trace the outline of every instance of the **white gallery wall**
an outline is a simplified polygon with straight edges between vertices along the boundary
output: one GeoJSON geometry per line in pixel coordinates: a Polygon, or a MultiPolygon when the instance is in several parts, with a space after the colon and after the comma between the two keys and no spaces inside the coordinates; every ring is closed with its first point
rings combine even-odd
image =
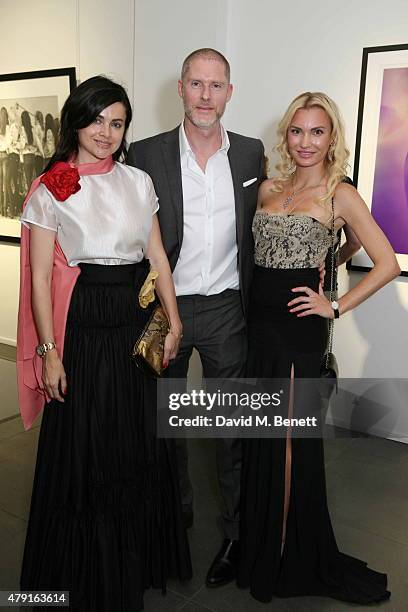
{"type": "MultiPolygon", "coordinates": [[[[37,0],[31,3],[24,0],[1,0],[2,17],[0,21],[0,74],[75,66],[77,71],[77,78],[83,80],[95,74],[106,73],[126,85],[132,98],[134,62],[134,2],[130,0],[121,0],[115,3],[104,0],[37,0]]],[[[18,269],[19,247],[0,244],[0,284],[2,296],[0,303],[0,342],[15,344],[19,273],[18,269]]]]}
{"type": "MultiPolygon", "coordinates": [[[[187,53],[200,46],[213,46],[226,53],[231,62],[234,93],[225,117],[225,125],[231,130],[262,138],[271,159],[277,121],[291,99],[303,90],[324,90],[337,101],[344,115],[350,149],[354,151],[362,52],[364,46],[388,45],[408,42],[408,0],[365,0],[353,1],[315,0],[312,4],[299,1],[286,3],[269,0],[209,0],[205,3],[194,0],[121,0],[115,3],[103,0],[38,0],[32,3],[21,0],[1,0],[2,18],[0,22],[0,73],[73,66],[81,80],[102,71],[125,84],[134,103],[133,138],[140,138],[174,127],[182,116],[176,85],[180,64],[187,53]]],[[[336,323],[335,346],[343,377],[406,377],[407,367],[406,348],[408,344],[408,279],[399,278],[353,312],[347,314],[336,323]]],[[[15,335],[18,283],[18,247],[0,244],[0,340],[13,343],[15,335]]],[[[408,418],[405,414],[406,399],[402,396],[394,401],[401,403],[400,418],[394,427],[397,437],[401,432],[408,436],[408,418]]],[[[340,293],[345,291],[362,276],[343,270],[340,279],[340,293]]]]}

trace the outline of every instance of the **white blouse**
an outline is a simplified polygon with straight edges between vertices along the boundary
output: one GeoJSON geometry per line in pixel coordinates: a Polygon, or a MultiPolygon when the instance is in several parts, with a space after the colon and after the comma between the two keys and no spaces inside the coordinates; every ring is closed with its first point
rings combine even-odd
{"type": "Polygon", "coordinates": [[[26,204],[20,221],[27,227],[33,224],[56,232],[58,241],[70,266],[74,266],[81,262],[98,264],[115,265],[137,263],[144,258],[152,226],[152,216],[159,208],[158,201],[151,178],[142,170],[119,163],[115,163],[111,171],[104,174],[80,176],[81,189],[63,202],[56,200],[42,182],[26,204]]]}

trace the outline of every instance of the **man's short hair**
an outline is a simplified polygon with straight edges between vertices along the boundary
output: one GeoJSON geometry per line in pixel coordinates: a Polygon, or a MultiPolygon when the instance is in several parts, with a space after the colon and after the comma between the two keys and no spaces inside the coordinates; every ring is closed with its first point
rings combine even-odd
{"type": "Polygon", "coordinates": [[[182,65],[181,76],[181,80],[183,81],[190,67],[190,61],[196,58],[199,57],[206,59],[215,60],[222,62],[224,66],[226,78],[229,84],[230,80],[230,65],[228,61],[224,55],[218,51],[214,49],[210,48],[201,48],[194,51],[187,56],[184,61],[182,65]]]}

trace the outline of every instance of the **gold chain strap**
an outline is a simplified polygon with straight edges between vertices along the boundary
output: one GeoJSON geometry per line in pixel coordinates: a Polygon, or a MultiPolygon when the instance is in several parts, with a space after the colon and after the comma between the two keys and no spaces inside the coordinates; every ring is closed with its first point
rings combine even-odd
{"type": "MultiPolygon", "coordinates": [[[[335,277],[335,261],[337,265],[337,257],[335,254],[334,246],[335,242],[334,221],[334,200],[333,197],[331,203],[332,207],[331,230],[331,267],[330,290],[330,302],[334,301],[335,295],[334,281],[335,277]]],[[[332,351],[333,344],[334,324],[334,319],[329,319],[329,323],[328,344],[326,358],[326,368],[329,364],[329,355],[332,351]]]]}

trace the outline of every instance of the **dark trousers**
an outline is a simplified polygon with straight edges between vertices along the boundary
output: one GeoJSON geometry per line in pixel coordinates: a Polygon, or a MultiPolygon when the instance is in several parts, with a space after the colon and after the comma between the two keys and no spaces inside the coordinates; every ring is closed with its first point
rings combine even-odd
{"type": "Polygon", "coordinates": [[[29,189],[33,181],[36,177],[36,158],[35,154],[28,153],[23,155],[24,174],[26,179],[27,189],[29,189]]]}
{"type": "Polygon", "coordinates": [[[6,198],[8,209],[8,217],[16,217],[18,209],[19,189],[19,155],[15,153],[9,153],[8,157],[6,185],[6,198]]]}
{"type": "MultiPolygon", "coordinates": [[[[198,351],[202,364],[204,378],[238,378],[243,376],[247,352],[247,342],[246,329],[239,291],[227,290],[219,294],[208,296],[195,295],[177,297],[178,306],[183,326],[183,336],[178,356],[169,367],[168,374],[170,378],[186,378],[190,359],[194,347],[198,351]]],[[[216,459],[218,480],[224,504],[222,519],[225,536],[231,539],[238,539],[241,466],[241,441],[236,439],[216,439],[216,459]]],[[[192,508],[193,498],[193,490],[188,471],[188,460],[187,441],[183,439],[176,439],[180,484],[183,506],[192,508]]]]}
{"type": "Polygon", "coordinates": [[[41,155],[36,155],[35,158],[35,175],[36,177],[40,175],[42,173],[45,166],[44,161],[44,157],[40,156],[41,155]]]}
{"type": "Polygon", "coordinates": [[[8,156],[6,152],[0,152],[0,216],[7,216],[7,206],[6,202],[7,202],[6,194],[7,176],[7,172],[8,156]]]}

